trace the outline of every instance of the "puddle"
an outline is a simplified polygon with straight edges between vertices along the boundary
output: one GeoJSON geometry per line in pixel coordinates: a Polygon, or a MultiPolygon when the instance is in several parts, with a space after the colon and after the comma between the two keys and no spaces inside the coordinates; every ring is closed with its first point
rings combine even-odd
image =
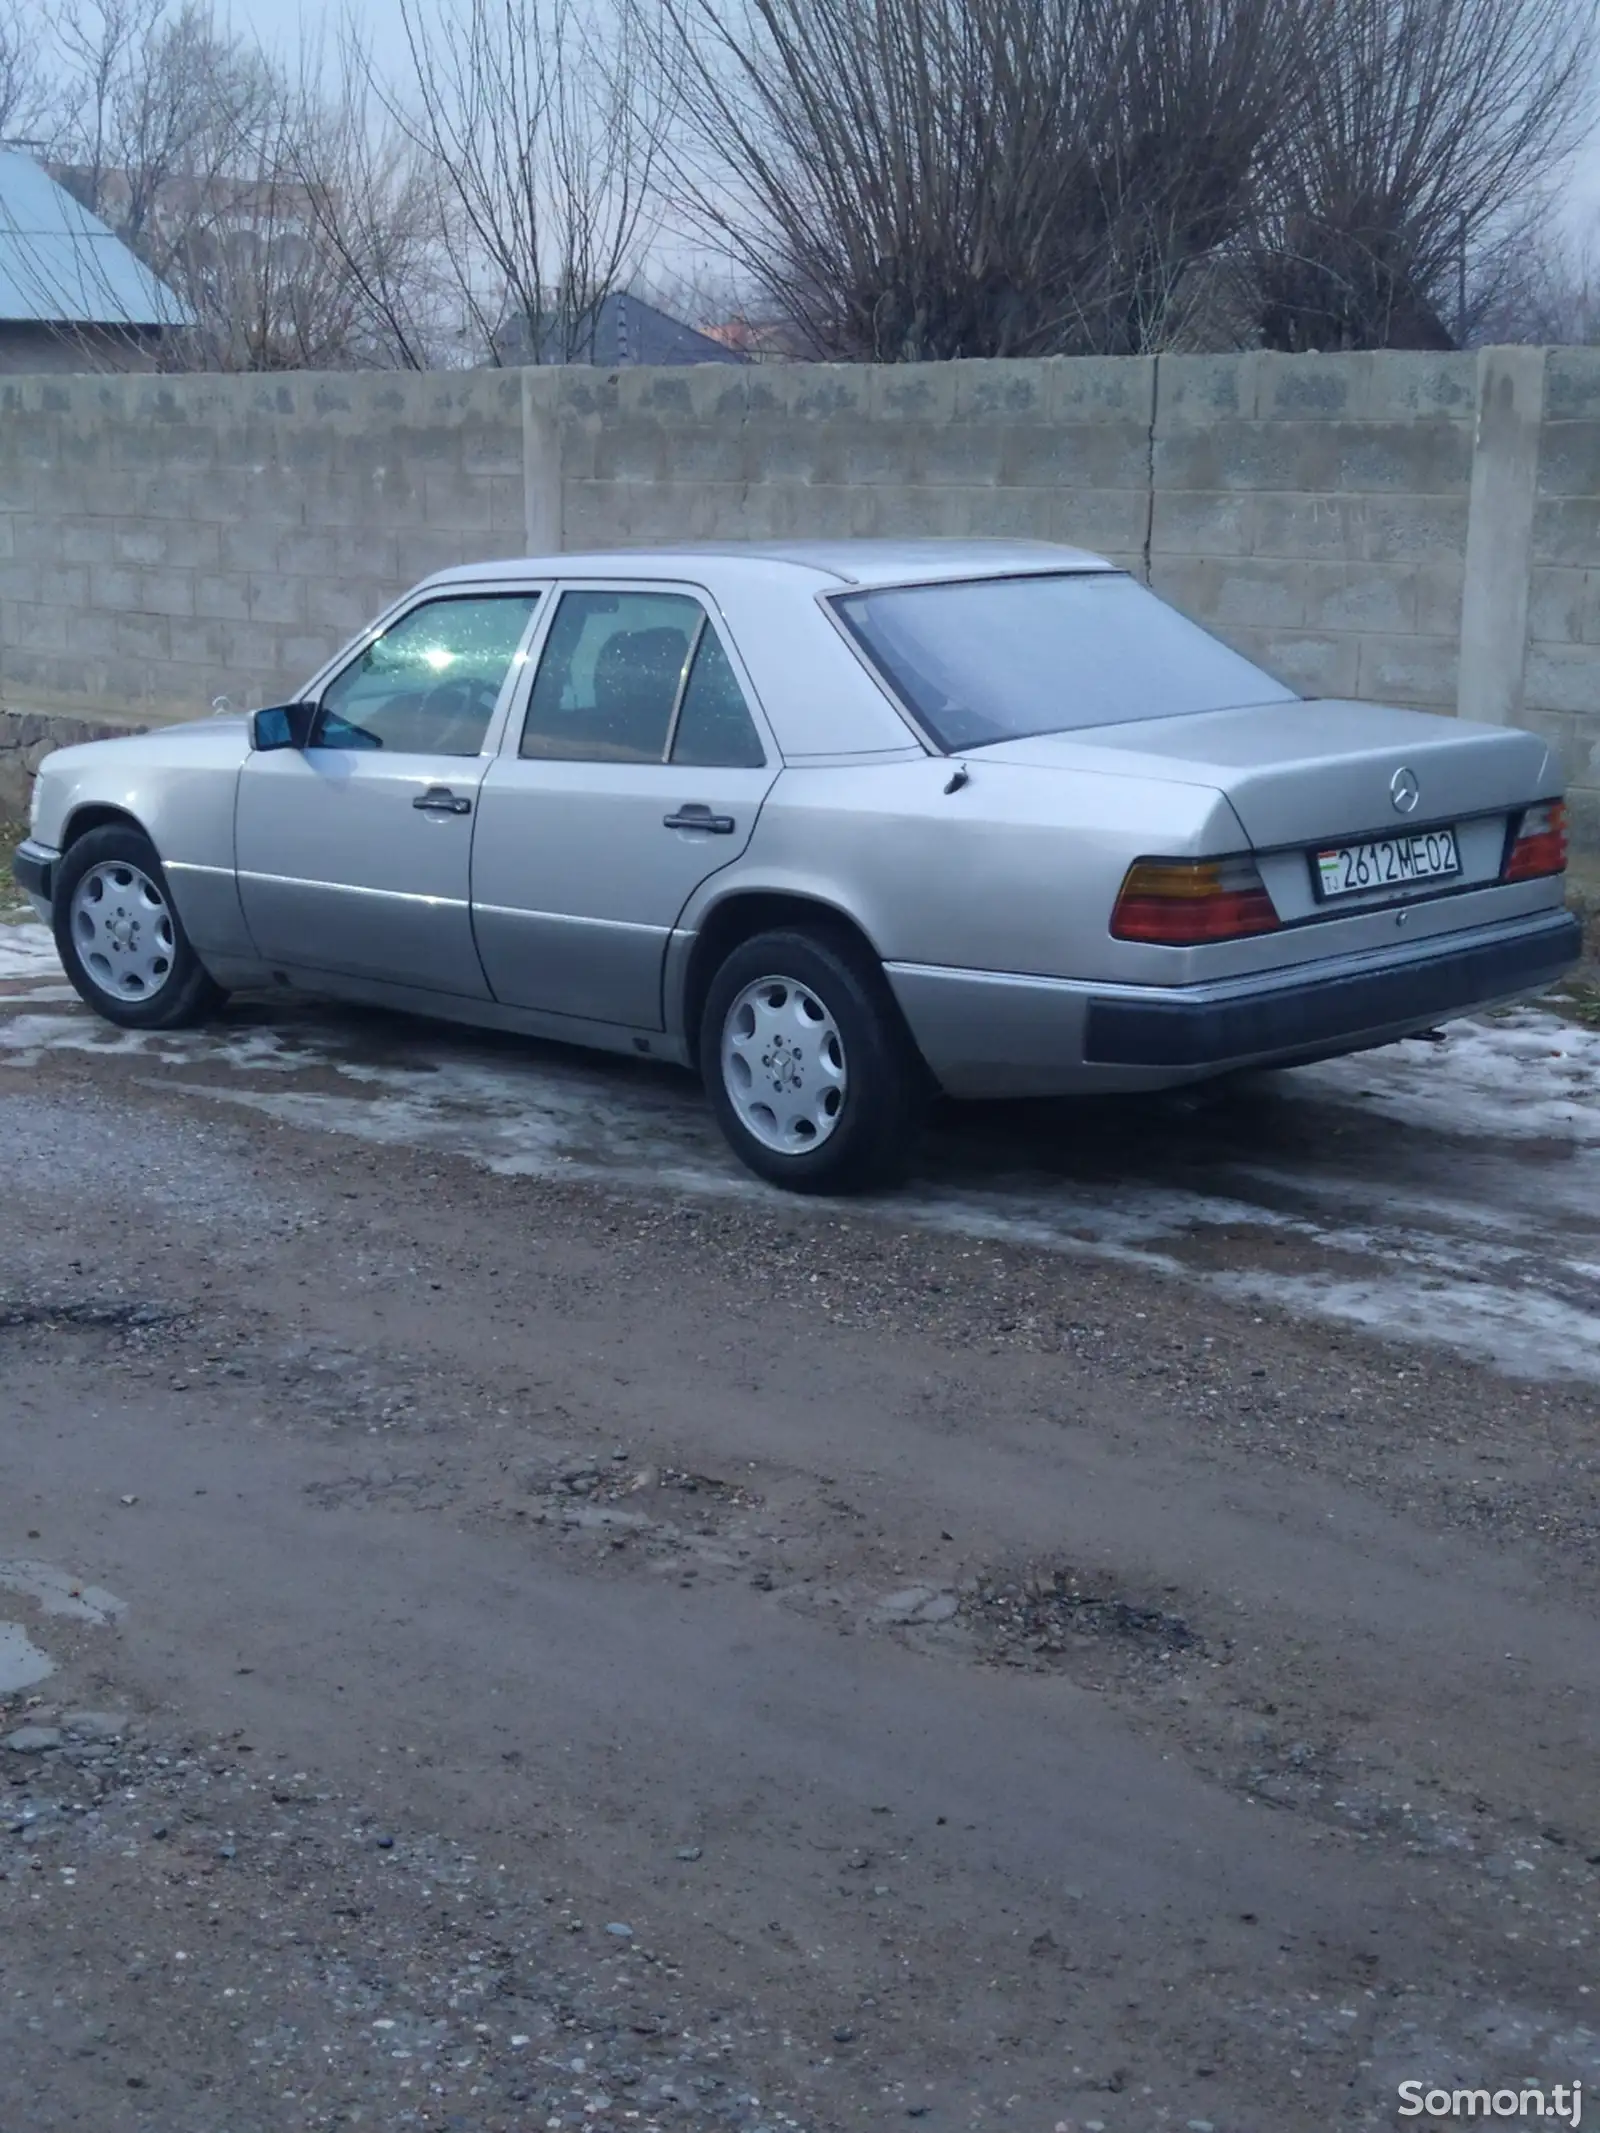
{"type": "Polygon", "coordinates": [[[0,1588],[36,1602],[44,1612],[104,1626],[121,1616],[127,1604],[116,1596],[52,1565],[21,1559],[0,1559],[0,1588]]]}
{"type": "Polygon", "coordinates": [[[54,1662],[35,1645],[19,1626],[0,1622],[0,1696],[8,1696],[30,1688],[54,1672],[54,1662]]]}

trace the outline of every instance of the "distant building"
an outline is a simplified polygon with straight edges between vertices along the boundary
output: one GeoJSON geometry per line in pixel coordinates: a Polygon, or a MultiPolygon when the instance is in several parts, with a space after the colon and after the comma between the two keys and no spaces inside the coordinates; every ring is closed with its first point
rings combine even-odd
{"type": "Polygon", "coordinates": [[[193,323],[184,305],[101,220],[91,214],[31,158],[15,150],[0,150],[0,372],[154,368],[164,343],[193,323]]]}
{"type": "Polygon", "coordinates": [[[751,361],[803,360],[809,352],[797,331],[789,322],[780,320],[753,320],[742,316],[703,328],[706,335],[751,361]]]}
{"type": "Polygon", "coordinates": [[[112,168],[97,171],[77,164],[51,163],[47,172],[80,204],[111,215],[124,230],[137,223],[150,251],[170,259],[179,254],[197,274],[255,273],[270,249],[274,273],[281,277],[301,271],[315,258],[317,238],[336,197],[329,190],[284,177],[235,177],[225,173],[179,174],[152,182],[139,173],[112,168]]]}
{"type": "Polygon", "coordinates": [[[745,362],[744,354],[689,326],[628,292],[614,292],[602,300],[581,338],[578,352],[568,359],[563,352],[564,335],[554,322],[536,332],[524,318],[511,321],[493,336],[497,362],[508,367],[571,360],[603,368],[745,362]]]}

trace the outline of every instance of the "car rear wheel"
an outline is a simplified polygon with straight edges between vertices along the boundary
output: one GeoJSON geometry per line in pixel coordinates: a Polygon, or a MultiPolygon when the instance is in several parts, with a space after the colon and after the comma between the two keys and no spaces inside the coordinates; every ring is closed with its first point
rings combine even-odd
{"type": "Polygon", "coordinates": [[[761,934],[734,948],[709,986],[700,1033],[701,1068],[721,1127],[734,1150],[757,1175],[793,1190],[818,1194],[863,1191],[902,1177],[919,1126],[926,1078],[881,973],[866,954],[844,940],[796,930],[761,934]]]}
{"type": "Polygon", "coordinates": [[[72,844],[57,866],[53,895],[54,937],[68,976],[84,1002],[109,1021],[130,1028],[167,1029],[197,1024],[216,1011],[227,996],[203,968],[186,937],[155,849],[141,831],[113,824],[89,832],[72,844]]]}

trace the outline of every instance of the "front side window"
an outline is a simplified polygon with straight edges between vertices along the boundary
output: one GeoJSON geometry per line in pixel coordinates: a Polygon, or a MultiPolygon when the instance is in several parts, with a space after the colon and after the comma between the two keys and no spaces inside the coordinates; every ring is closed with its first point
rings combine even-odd
{"type": "Polygon", "coordinates": [[[311,747],[470,757],[480,753],[488,724],[537,602],[536,592],[432,600],[407,612],[363,650],[324,690],[311,747]]]}
{"type": "Polygon", "coordinates": [[[520,746],[522,758],[602,762],[675,762],[701,766],[760,766],[765,759],[748,707],[723,647],[698,600],[674,593],[573,591],[563,594],[536,675],[520,746]]]}
{"type": "Polygon", "coordinates": [[[1000,741],[1219,709],[1298,700],[1291,691],[1122,573],[1105,571],[1022,576],[884,589],[842,596],[834,603],[842,620],[874,666],[940,748],[953,753],[1000,741]]]}

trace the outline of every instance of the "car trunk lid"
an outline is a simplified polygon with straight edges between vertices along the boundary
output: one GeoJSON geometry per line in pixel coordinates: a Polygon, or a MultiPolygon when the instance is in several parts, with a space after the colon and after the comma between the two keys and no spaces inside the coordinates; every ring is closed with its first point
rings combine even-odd
{"type": "Polygon", "coordinates": [[[975,751],[976,758],[1042,768],[1116,770],[1125,757],[1126,773],[1204,785],[1225,793],[1252,847],[1262,851],[1503,813],[1557,790],[1546,743],[1522,730],[1461,722],[1447,716],[1343,700],[1302,700],[1193,713],[1016,740],[975,751]],[[1397,806],[1396,781],[1405,771],[1415,783],[1416,799],[1408,809],[1397,806]]]}

